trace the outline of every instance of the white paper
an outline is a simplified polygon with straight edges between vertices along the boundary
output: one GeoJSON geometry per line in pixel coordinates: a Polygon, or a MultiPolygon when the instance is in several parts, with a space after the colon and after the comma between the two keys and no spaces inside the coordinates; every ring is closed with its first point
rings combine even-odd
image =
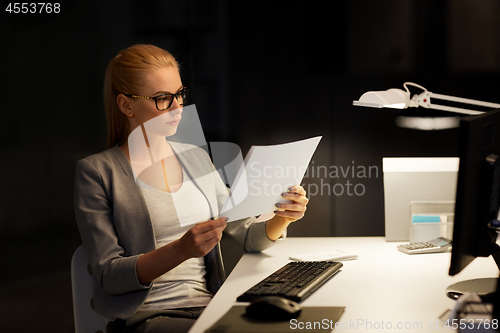
{"type": "Polygon", "coordinates": [[[315,137],[309,139],[280,145],[262,146],[253,146],[249,151],[236,177],[230,196],[221,210],[220,216],[229,218],[229,222],[248,217],[262,214],[271,213],[275,210],[275,204],[279,202],[285,202],[281,194],[288,191],[289,186],[300,185],[311,159],[322,137],[315,137]]]}
{"type": "Polygon", "coordinates": [[[358,258],[358,256],[354,254],[347,253],[337,250],[334,251],[317,253],[302,254],[298,255],[293,255],[289,257],[291,260],[300,261],[337,261],[354,260],[358,258]]]}

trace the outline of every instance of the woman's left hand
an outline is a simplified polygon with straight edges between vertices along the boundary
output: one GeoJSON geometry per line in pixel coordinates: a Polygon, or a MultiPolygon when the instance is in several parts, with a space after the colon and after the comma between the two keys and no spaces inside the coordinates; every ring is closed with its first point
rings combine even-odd
{"type": "Polygon", "coordinates": [[[275,215],[280,217],[289,223],[296,221],[300,219],[304,216],[309,201],[306,196],[306,192],[302,186],[298,185],[289,188],[289,191],[282,194],[282,198],[293,201],[290,203],[276,203],[276,209],[274,212],[275,215]]]}

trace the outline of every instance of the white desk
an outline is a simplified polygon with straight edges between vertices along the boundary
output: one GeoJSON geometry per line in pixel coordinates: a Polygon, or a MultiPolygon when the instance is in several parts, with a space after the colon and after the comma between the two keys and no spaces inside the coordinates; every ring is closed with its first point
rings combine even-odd
{"type": "MultiPolygon", "coordinates": [[[[245,254],[241,259],[219,291],[193,327],[190,332],[202,332],[213,324],[235,304],[246,304],[235,302],[238,296],[274,271],[288,262],[288,255],[335,250],[358,254],[359,258],[353,261],[344,261],[342,271],[300,304],[302,307],[311,306],[345,306],[345,311],[335,332],[398,332],[455,332],[447,328],[437,319],[444,311],[453,307],[455,302],[447,297],[445,291],[450,284],[466,279],[482,277],[498,277],[498,270],[492,258],[477,258],[459,274],[454,277],[448,276],[448,272],[451,253],[416,255],[408,255],[400,252],[395,247],[402,243],[388,242],[382,237],[324,238],[290,238],[280,244],[258,254],[245,254]]],[[[307,330],[294,329],[298,332],[307,330]]]]}

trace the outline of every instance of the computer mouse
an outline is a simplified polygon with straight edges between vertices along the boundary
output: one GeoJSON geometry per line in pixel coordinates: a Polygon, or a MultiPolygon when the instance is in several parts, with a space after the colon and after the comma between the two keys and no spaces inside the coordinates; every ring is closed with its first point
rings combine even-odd
{"type": "Polygon", "coordinates": [[[301,311],[300,306],[295,302],[282,297],[274,296],[265,296],[255,300],[251,304],[247,306],[246,311],[246,315],[252,318],[258,319],[269,320],[287,320],[298,317],[301,311]]]}

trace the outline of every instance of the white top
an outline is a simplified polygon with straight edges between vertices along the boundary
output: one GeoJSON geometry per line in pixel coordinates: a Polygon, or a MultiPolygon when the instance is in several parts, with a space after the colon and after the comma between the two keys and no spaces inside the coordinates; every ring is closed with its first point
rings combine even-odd
{"type": "MultiPolygon", "coordinates": [[[[172,194],[152,188],[139,180],[138,181],[147,204],[154,230],[157,248],[182,237],[193,225],[181,226],[179,219],[187,219],[201,222],[210,219],[210,210],[207,200],[183,169],[183,177],[184,181],[180,189],[172,194]]],[[[153,285],[149,296],[139,310],[173,309],[174,308],[206,306],[211,299],[211,293],[206,289],[204,257],[199,258],[191,258],[153,281],[153,285]]]]}

